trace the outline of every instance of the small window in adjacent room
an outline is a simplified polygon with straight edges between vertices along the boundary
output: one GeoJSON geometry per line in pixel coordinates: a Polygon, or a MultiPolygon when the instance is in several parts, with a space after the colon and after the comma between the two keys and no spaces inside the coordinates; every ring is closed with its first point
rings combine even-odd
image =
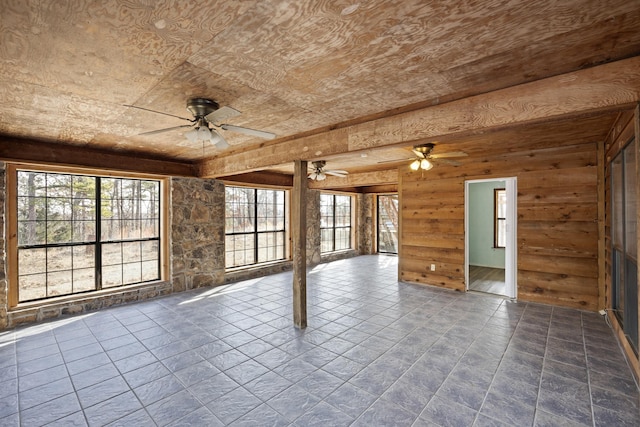
{"type": "Polygon", "coordinates": [[[10,191],[15,192],[15,207],[11,226],[16,228],[17,240],[10,247],[13,260],[17,261],[11,289],[14,294],[12,300],[21,303],[152,281],[161,280],[161,180],[92,175],[44,170],[15,168],[10,171],[12,183],[10,191]]]}
{"type": "Polygon", "coordinates": [[[225,262],[226,268],[242,267],[286,259],[286,194],[284,190],[278,190],[243,187],[225,186],[225,262]]]}
{"type": "Polygon", "coordinates": [[[321,234],[321,253],[326,253],[344,250],[351,249],[351,196],[347,196],[330,194],[321,194],[320,204],[321,234]]]}
{"type": "Polygon", "coordinates": [[[506,248],[506,189],[494,189],[494,248],[506,248]]]}

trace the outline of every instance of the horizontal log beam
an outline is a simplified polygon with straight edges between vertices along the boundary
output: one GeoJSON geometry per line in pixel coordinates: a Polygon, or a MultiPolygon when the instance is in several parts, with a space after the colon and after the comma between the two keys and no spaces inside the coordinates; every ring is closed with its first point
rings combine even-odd
{"type": "Polygon", "coordinates": [[[335,189],[347,187],[354,187],[378,185],[395,184],[398,182],[398,169],[393,169],[391,170],[387,170],[370,172],[356,173],[350,174],[343,178],[332,176],[328,176],[324,181],[309,181],[309,189],[335,189]]]}
{"type": "Polygon", "coordinates": [[[200,168],[202,177],[216,177],[258,170],[300,159],[311,160],[329,156],[388,146],[409,145],[413,142],[449,137],[462,136],[595,113],[630,108],[640,99],[640,56],[627,59],[499,90],[450,102],[317,134],[269,144],[239,152],[235,152],[204,161],[200,168]]]}
{"type": "Polygon", "coordinates": [[[14,162],[48,165],[68,166],[115,171],[129,172],[168,176],[179,176],[192,177],[197,176],[194,165],[189,162],[170,161],[138,157],[130,153],[120,153],[90,148],[37,141],[5,136],[0,136],[0,160],[14,162]]]}
{"type": "Polygon", "coordinates": [[[233,183],[238,183],[262,186],[271,186],[280,188],[284,187],[293,188],[293,176],[291,175],[276,173],[265,171],[261,171],[257,172],[251,172],[244,174],[233,175],[219,178],[225,182],[230,182],[233,186],[233,183]]]}

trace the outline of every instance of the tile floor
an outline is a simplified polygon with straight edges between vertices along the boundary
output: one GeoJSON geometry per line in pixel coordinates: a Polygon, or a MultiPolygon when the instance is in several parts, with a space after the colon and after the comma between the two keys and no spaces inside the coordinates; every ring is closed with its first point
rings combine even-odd
{"type": "Polygon", "coordinates": [[[472,293],[465,294],[397,282],[397,258],[386,256],[365,256],[318,266],[308,276],[309,327],[303,333],[291,327],[291,272],[212,289],[203,289],[0,333],[0,426],[78,425],[163,426],[413,426],[479,426],[640,425],[638,390],[611,330],[598,314],[534,304],[515,303],[494,296],[472,293]]]}

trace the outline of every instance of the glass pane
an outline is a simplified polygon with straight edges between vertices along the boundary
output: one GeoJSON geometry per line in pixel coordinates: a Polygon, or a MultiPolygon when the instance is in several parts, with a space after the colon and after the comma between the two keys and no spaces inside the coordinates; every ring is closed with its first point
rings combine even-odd
{"type": "Polygon", "coordinates": [[[141,222],[141,238],[148,238],[159,237],[159,226],[160,222],[159,219],[146,219],[141,222]]]}
{"type": "Polygon", "coordinates": [[[336,240],[335,245],[335,250],[341,250],[350,249],[351,245],[350,244],[350,240],[351,228],[337,228],[335,231],[336,240]]]}
{"type": "Polygon", "coordinates": [[[47,230],[45,221],[23,221],[18,223],[18,245],[21,246],[40,245],[46,243],[47,230]]]}
{"type": "Polygon", "coordinates": [[[612,186],[612,242],[614,246],[621,250],[623,249],[624,235],[624,217],[623,200],[624,184],[623,180],[622,155],[618,155],[611,164],[612,186]]]}
{"type": "Polygon", "coordinates": [[[141,260],[155,260],[159,259],[159,241],[146,241],[141,243],[141,260]]]}
{"type": "Polygon", "coordinates": [[[47,275],[47,297],[51,297],[71,294],[73,290],[73,286],[72,285],[73,281],[72,272],[69,270],[65,271],[61,271],[49,272],[47,275]]]}
{"type": "Polygon", "coordinates": [[[18,221],[33,221],[37,220],[44,221],[46,217],[47,199],[43,197],[18,197],[18,213],[17,217],[18,221]]]}
{"type": "Polygon", "coordinates": [[[118,286],[122,285],[122,264],[117,264],[119,265],[103,266],[102,271],[102,287],[105,288],[111,287],[118,286]]]}
{"type": "Polygon", "coordinates": [[[94,245],[84,245],[82,246],[77,246],[73,247],[73,269],[91,268],[95,268],[95,249],[94,245]]]}
{"type": "Polygon", "coordinates": [[[159,271],[158,260],[152,261],[144,261],[141,263],[142,273],[142,281],[146,281],[157,280],[159,279],[159,271]]]}
{"type": "Polygon", "coordinates": [[[95,221],[73,221],[72,240],[74,242],[96,242],[95,227],[95,221]]]}
{"type": "Polygon", "coordinates": [[[330,252],[333,251],[333,229],[322,229],[321,232],[321,251],[322,253],[326,252],[330,252]]]}
{"type": "Polygon", "coordinates": [[[72,270],[72,247],[55,247],[53,248],[47,248],[47,270],[48,272],[64,270],[72,270]]]}
{"type": "Polygon", "coordinates": [[[47,244],[51,244],[68,243],[72,242],[72,221],[47,221],[47,244]]]}
{"type": "Polygon", "coordinates": [[[26,275],[46,272],[46,251],[45,247],[40,249],[18,249],[18,255],[19,275],[26,275]]]}
{"type": "Polygon", "coordinates": [[[506,190],[496,190],[496,208],[497,216],[500,218],[506,218],[506,190]]]}
{"type": "Polygon", "coordinates": [[[71,198],[72,190],[71,181],[71,175],[57,174],[53,173],[49,173],[47,176],[47,198],[62,198],[67,199],[71,198]]]}
{"type": "Polygon", "coordinates": [[[71,199],[59,198],[47,198],[47,209],[46,214],[47,216],[46,220],[65,220],[70,221],[72,218],[72,210],[71,199]]]}
{"type": "Polygon", "coordinates": [[[624,150],[624,175],[625,183],[624,181],[625,225],[626,256],[635,261],[637,260],[637,230],[636,226],[637,220],[636,176],[636,144],[633,140],[624,150]]]}
{"type": "Polygon", "coordinates": [[[114,265],[118,265],[122,263],[122,254],[121,243],[114,243],[110,244],[104,244],[102,247],[102,266],[114,265]]]}
{"type": "Polygon", "coordinates": [[[121,227],[121,220],[102,220],[101,223],[101,237],[102,241],[108,241],[119,240],[122,238],[121,227]]]}
{"type": "Polygon", "coordinates": [[[497,242],[499,247],[506,247],[506,220],[502,219],[497,221],[498,229],[498,235],[497,233],[498,238],[498,242],[497,242]]]}
{"type": "Polygon", "coordinates": [[[47,297],[46,290],[47,278],[45,273],[39,274],[19,276],[18,281],[19,302],[21,302],[33,300],[47,297]]]}
{"type": "Polygon", "coordinates": [[[123,227],[122,232],[122,239],[137,239],[141,238],[141,221],[137,220],[123,220],[122,223],[123,227]]]}
{"type": "Polygon", "coordinates": [[[141,242],[126,242],[122,243],[123,255],[124,260],[128,262],[137,262],[141,261],[141,242]]]}
{"type": "Polygon", "coordinates": [[[81,292],[93,290],[95,289],[95,268],[81,268],[73,271],[73,292],[81,292]]]}
{"type": "Polygon", "coordinates": [[[80,198],[72,199],[73,207],[73,217],[74,221],[79,221],[88,220],[95,221],[95,200],[91,199],[80,198]]]}
{"type": "Polygon", "coordinates": [[[123,283],[128,284],[137,283],[141,281],[142,274],[141,271],[141,265],[140,261],[135,263],[127,263],[123,264],[123,283]]]}
{"type": "Polygon", "coordinates": [[[18,194],[21,195],[31,197],[46,197],[46,173],[29,171],[18,171],[18,194]]]}

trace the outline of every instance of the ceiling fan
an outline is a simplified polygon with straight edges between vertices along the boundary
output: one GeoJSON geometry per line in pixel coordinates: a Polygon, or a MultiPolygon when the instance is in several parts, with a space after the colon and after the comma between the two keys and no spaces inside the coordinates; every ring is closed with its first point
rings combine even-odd
{"type": "Polygon", "coordinates": [[[235,132],[267,139],[273,139],[276,135],[270,132],[263,131],[224,123],[227,119],[241,115],[239,111],[227,106],[220,107],[218,103],[212,100],[205,98],[192,98],[187,101],[186,108],[192,113],[193,119],[186,118],[162,112],[133,105],[124,105],[126,106],[169,116],[174,117],[190,122],[188,125],[183,125],[160,129],[139,134],[140,135],[151,135],[186,128],[193,128],[185,134],[186,138],[192,142],[202,141],[205,142],[210,142],[220,149],[227,149],[229,145],[222,135],[219,133],[218,129],[235,132]]]}
{"type": "MultiPolygon", "coordinates": [[[[434,165],[434,163],[446,163],[455,166],[460,166],[459,162],[447,159],[449,158],[462,157],[466,157],[467,153],[461,151],[438,154],[434,154],[432,153],[435,147],[435,143],[425,143],[423,144],[415,145],[412,150],[412,153],[416,156],[405,160],[412,160],[409,166],[411,170],[416,171],[420,169],[425,170],[430,170],[434,165]]],[[[399,160],[392,160],[390,161],[378,162],[381,163],[396,162],[399,160]]]]}
{"type": "Polygon", "coordinates": [[[321,181],[325,180],[327,175],[329,175],[343,178],[347,176],[348,172],[343,170],[335,170],[325,169],[326,161],[322,160],[323,161],[316,161],[312,162],[311,171],[308,175],[308,178],[315,181],[321,181]]]}

